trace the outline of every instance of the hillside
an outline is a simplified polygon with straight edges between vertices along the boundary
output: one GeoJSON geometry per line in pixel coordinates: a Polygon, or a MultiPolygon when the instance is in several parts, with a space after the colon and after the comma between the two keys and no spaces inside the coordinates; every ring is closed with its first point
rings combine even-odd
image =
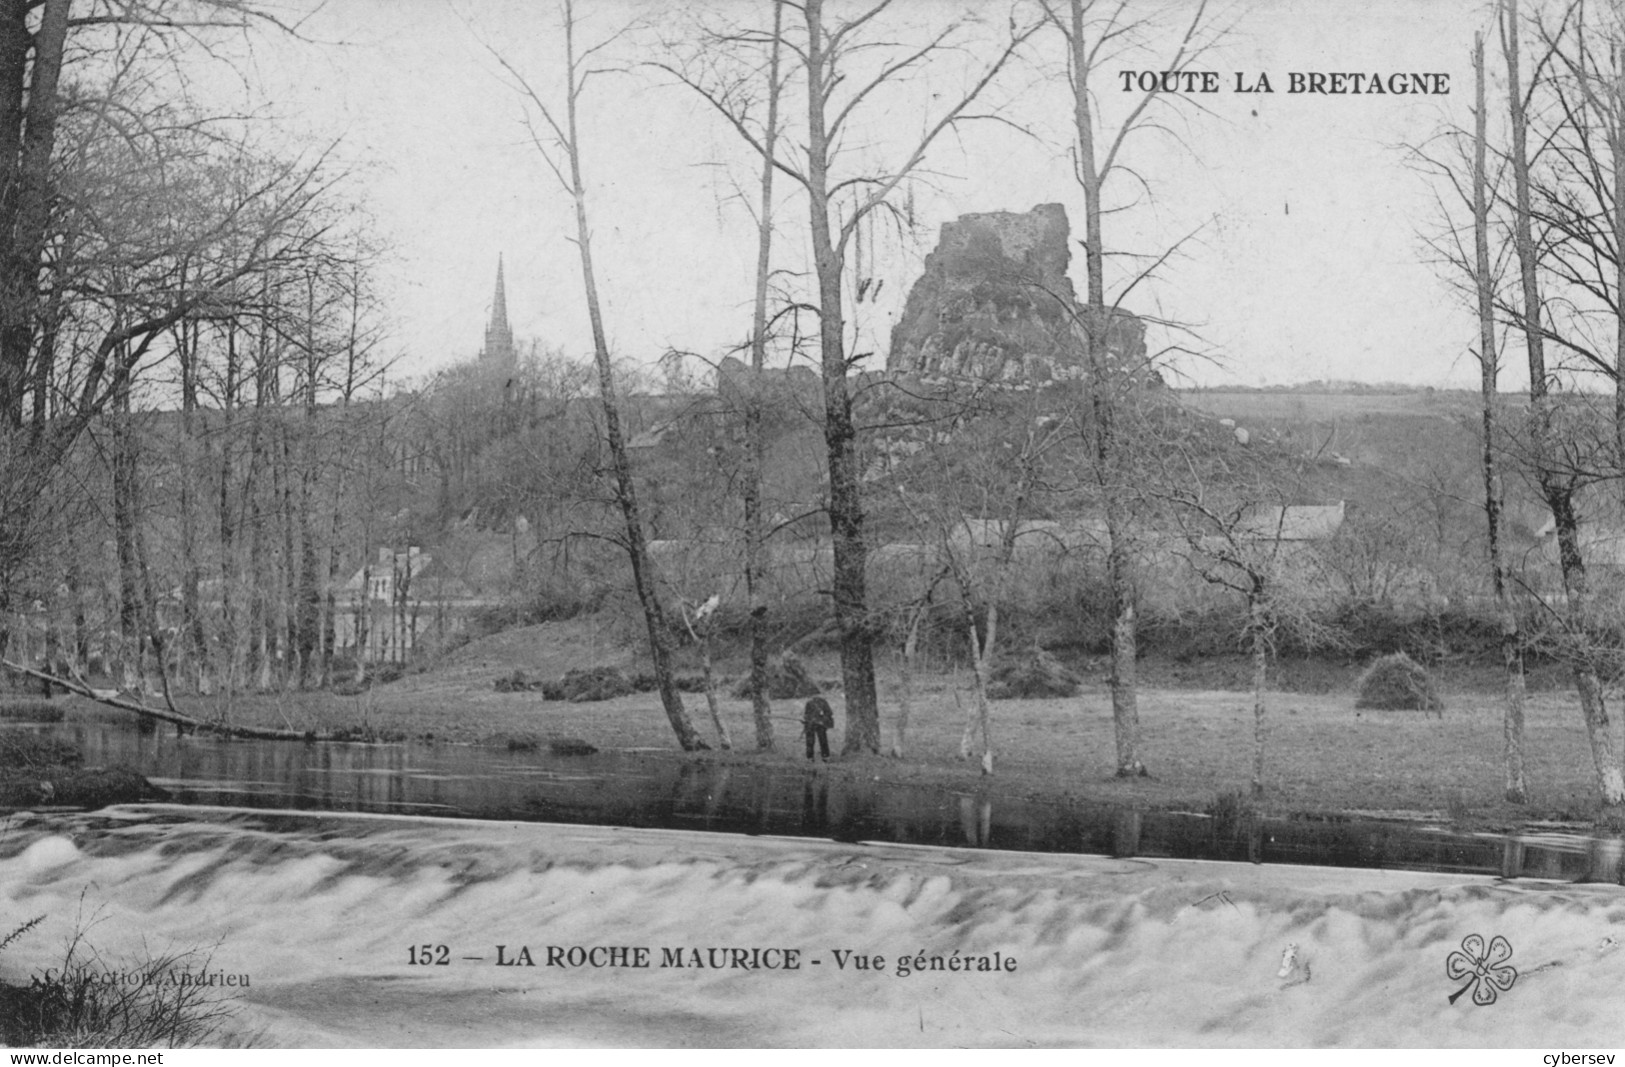
{"type": "Polygon", "coordinates": [[[1328,459],[1343,456],[1353,463],[1377,467],[1390,474],[1405,476],[1421,470],[1436,469],[1440,460],[1448,459],[1453,467],[1465,464],[1476,468],[1478,398],[1470,393],[1429,391],[1384,393],[1339,391],[1334,393],[1194,390],[1177,392],[1181,403],[1190,409],[1234,421],[1240,426],[1276,432],[1316,456],[1328,459]]]}

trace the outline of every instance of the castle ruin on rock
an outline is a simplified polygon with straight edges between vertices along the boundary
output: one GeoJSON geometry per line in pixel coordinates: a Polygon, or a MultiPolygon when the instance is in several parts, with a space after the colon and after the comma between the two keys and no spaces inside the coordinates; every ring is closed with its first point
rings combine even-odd
{"type": "MultiPolygon", "coordinates": [[[[1088,311],[1079,303],[1067,271],[1071,253],[1069,220],[1062,204],[1042,204],[1025,213],[1001,211],[966,215],[943,225],[936,249],[926,257],[923,273],[910,290],[902,315],[893,329],[887,365],[889,371],[930,377],[969,378],[1015,385],[1085,377],[1087,362],[1084,328],[1088,311]]],[[[1111,312],[1106,345],[1110,357],[1131,363],[1140,363],[1146,352],[1144,323],[1137,317],[1121,310],[1111,312]]]]}

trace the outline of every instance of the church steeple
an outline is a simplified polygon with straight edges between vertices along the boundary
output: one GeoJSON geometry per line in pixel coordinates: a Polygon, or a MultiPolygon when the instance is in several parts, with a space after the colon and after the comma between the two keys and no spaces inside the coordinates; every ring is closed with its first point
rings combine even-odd
{"type": "Polygon", "coordinates": [[[498,267],[489,323],[485,332],[485,341],[480,360],[482,364],[510,369],[516,362],[516,353],[512,331],[509,323],[506,302],[504,273],[502,257],[499,253],[498,267]]]}

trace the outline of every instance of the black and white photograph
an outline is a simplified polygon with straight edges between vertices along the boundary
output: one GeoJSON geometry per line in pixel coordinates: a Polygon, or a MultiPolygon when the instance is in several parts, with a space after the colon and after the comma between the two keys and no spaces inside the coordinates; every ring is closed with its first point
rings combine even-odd
{"type": "Polygon", "coordinates": [[[0,1041],[12,1063],[162,1063],[166,1050],[744,1048],[1485,1049],[1556,1067],[1612,1063],[1625,1032],[1625,6],[1601,0],[0,0],[0,1041]]]}

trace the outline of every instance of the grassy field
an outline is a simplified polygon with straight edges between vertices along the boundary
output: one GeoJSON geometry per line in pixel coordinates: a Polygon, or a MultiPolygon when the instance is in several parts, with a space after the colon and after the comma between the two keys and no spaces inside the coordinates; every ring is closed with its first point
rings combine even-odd
{"type": "MultiPolygon", "coordinates": [[[[1408,712],[1355,711],[1351,670],[1344,685],[1327,682],[1337,671],[1320,671],[1315,692],[1272,692],[1264,809],[1277,812],[1430,814],[1473,825],[1508,826],[1537,820],[1588,821],[1596,814],[1591,758],[1573,696],[1554,687],[1530,694],[1526,742],[1532,803],[1521,809],[1500,799],[1500,697],[1466,671],[1445,677],[1443,718],[1408,712]]],[[[829,773],[955,789],[1204,809],[1222,792],[1248,789],[1253,728],[1250,693],[1226,688],[1185,688],[1223,670],[1192,674],[1176,666],[1148,664],[1139,702],[1149,779],[1116,780],[1110,700],[1102,677],[1091,678],[1076,698],[997,701],[992,706],[996,772],[991,781],[957,757],[969,692],[955,698],[955,677],[936,673],[918,679],[905,760],[874,756],[837,760],[829,773]]],[[[228,708],[217,698],[182,698],[181,709],[204,718],[226,713],[233,722],[317,730],[356,728],[440,742],[502,744],[513,738],[579,738],[605,749],[676,749],[656,694],[642,693],[597,703],[547,702],[536,692],[498,693],[493,683],[518,668],[533,678],[556,677],[572,667],[607,665],[637,668],[624,646],[586,624],[547,624],[508,631],[464,647],[436,667],[349,697],[320,692],[236,697],[228,708]]],[[[800,762],[799,701],[776,702],[777,753],[756,753],[747,701],[722,696],[721,707],[737,747],[700,758],[800,762]]],[[[881,671],[882,726],[889,747],[898,705],[896,677],[881,671]]],[[[709,743],[717,744],[702,695],[689,694],[685,704],[709,743]]],[[[839,677],[838,662],[830,655],[808,660],[813,677],[827,683],[839,677]]],[[[838,726],[833,739],[838,747],[845,715],[835,692],[838,726]]],[[[83,703],[72,714],[112,714],[83,703]]],[[[724,662],[723,672],[742,673],[744,664],[724,662]]]]}
{"type": "Polygon", "coordinates": [[[1309,421],[1377,415],[1451,415],[1474,412],[1479,401],[1476,394],[1460,391],[1379,390],[1335,392],[1200,389],[1178,390],[1179,401],[1188,407],[1216,415],[1241,419],[1309,421]]]}

